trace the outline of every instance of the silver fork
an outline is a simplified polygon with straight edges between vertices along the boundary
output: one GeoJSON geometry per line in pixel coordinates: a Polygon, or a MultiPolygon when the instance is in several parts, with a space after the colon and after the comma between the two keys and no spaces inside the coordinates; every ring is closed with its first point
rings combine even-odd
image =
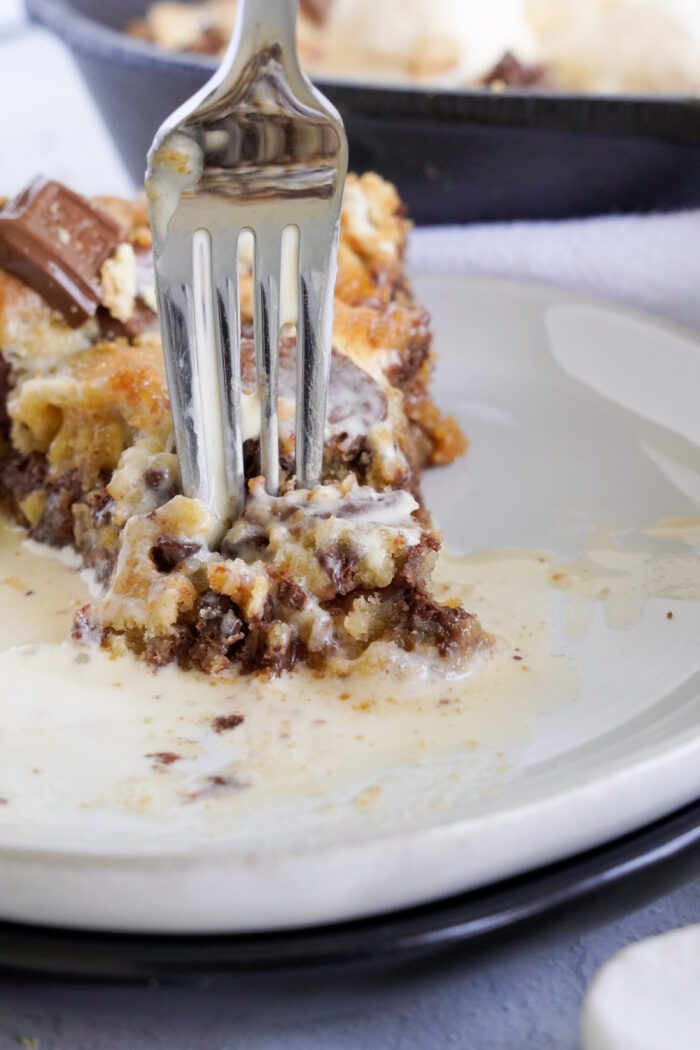
{"type": "Polygon", "coordinates": [[[278,343],[281,321],[297,324],[296,434],[296,483],[303,488],[319,483],[321,473],[332,331],[333,296],[342,194],[347,167],[347,142],[340,116],[299,70],[295,36],[297,0],[241,0],[236,31],[220,68],[206,86],[163,123],[149,152],[147,182],[163,348],[185,495],[199,497],[222,521],[237,516],[245,504],[245,487],[241,425],[240,332],[238,248],[241,231],[251,231],[254,238],[254,326],[258,394],[261,402],[260,469],[270,494],[279,488],[278,343]],[[292,310],[280,318],[280,284],[292,289],[292,310]]]}

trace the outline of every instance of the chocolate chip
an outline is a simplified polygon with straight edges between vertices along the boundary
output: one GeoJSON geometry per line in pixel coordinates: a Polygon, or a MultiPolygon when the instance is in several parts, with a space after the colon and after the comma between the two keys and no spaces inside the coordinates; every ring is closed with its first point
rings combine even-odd
{"type": "Polygon", "coordinates": [[[305,608],[308,598],[307,594],[301,586],[291,577],[287,575],[283,575],[279,577],[277,587],[277,594],[280,602],[292,609],[299,611],[305,608]]]}
{"type": "Polygon", "coordinates": [[[169,574],[176,566],[201,549],[198,543],[179,540],[173,537],[161,537],[157,544],[150,551],[151,558],[158,571],[169,574]]]}
{"type": "Polygon", "coordinates": [[[163,484],[167,477],[166,472],[161,468],[150,467],[144,474],[144,482],[147,487],[151,489],[159,489],[163,484]]]}
{"type": "Polygon", "coordinates": [[[114,252],[122,238],[122,229],[112,218],[85,199],[59,183],[38,178],[0,213],[0,267],[20,278],[43,298],[50,307],[59,311],[70,326],[77,327],[95,315],[103,299],[99,280],[101,266],[114,252]]]}
{"type": "Polygon", "coordinates": [[[106,487],[101,488],[93,490],[86,495],[81,502],[85,504],[91,512],[96,526],[101,527],[111,524],[111,514],[114,502],[106,487]]]}
{"type": "Polygon", "coordinates": [[[155,493],[160,504],[166,503],[178,493],[178,486],[170,471],[163,467],[158,466],[154,466],[147,469],[144,474],[144,483],[146,487],[155,493]]]}

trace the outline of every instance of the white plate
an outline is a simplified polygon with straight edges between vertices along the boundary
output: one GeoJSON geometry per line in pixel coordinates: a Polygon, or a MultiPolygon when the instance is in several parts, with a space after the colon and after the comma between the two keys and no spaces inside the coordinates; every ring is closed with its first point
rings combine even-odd
{"type": "MultiPolygon", "coordinates": [[[[577,578],[593,565],[611,594],[552,583],[544,604],[532,603],[533,628],[548,609],[550,646],[578,671],[514,739],[507,724],[490,736],[478,761],[465,750],[449,766],[454,790],[446,791],[444,760],[393,770],[385,804],[357,805],[367,785],[362,779],[326,808],[289,801],[250,822],[200,827],[197,807],[182,807],[158,823],[137,815],[115,819],[109,798],[94,800],[89,813],[52,810],[50,793],[37,794],[34,816],[21,826],[12,823],[11,806],[0,807],[0,916],[16,920],[139,931],[240,931],[299,926],[345,920],[428,901],[517,874],[601,843],[662,816],[700,794],[700,584],[696,546],[700,535],[700,346],[695,338],[651,320],[547,288],[456,278],[416,279],[417,296],[433,313],[440,358],[435,391],[439,405],[457,414],[472,442],[466,459],[425,477],[426,500],[445,531],[448,547],[471,551],[502,549],[503,572],[538,559],[524,550],[549,552],[553,566],[578,559],[577,578]],[[622,577],[629,580],[622,596],[615,588],[622,577]]],[[[64,723],[55,738],[56,753],[83,753],[99,766],[89,724],[64,723]]],[[[0,772],[15,755],[2,721],[5,700],[0,700],[0,772]]],[[[50,698],[50,673],[41,680],[50,698]]],[[[478,669],[470,687],[478,694],[478,669]]],[[[477,589],[473,604],[483,614],[477,589]]]]}

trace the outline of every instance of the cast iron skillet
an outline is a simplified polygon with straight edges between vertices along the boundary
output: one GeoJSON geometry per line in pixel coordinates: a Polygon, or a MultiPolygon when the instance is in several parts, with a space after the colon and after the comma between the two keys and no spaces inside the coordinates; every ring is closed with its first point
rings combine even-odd
{"type": "MultiPolygon", "coordinates": [[[[578,216],[610,212],[669,210],[700,205],[700,107],[695,99],[676,97],[600,97],[529,92],[433,91],[323,81],[318,82],[342,112],[349,135],[353,170],[374,170],[395,182],[415,221],[441,223],[578,216]]],[[[148,0],[25,0],[30,15],[67,42],[137,185],[142,181],[147,149],[160,122],[206,81],[216,64],[210,57],[167,54],[120,31],[126,22],[144,12],[148,0]]]]}

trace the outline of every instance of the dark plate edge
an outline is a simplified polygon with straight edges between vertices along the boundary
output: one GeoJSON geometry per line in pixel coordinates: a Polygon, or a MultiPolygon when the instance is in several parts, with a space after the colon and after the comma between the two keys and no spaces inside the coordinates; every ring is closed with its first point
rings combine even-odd
{"type": "Polygon", "coordinates": [[[404,959],[467,942],[483,944],[502,935],[513,935],[546,918],[550,924],[563,915],[584,917],[585,907],[606,898],[609,912],[614,897],[617,911],[629,911],[694,877],[700,870],[700,800],[669,816],[605,846],[489,888],[428,905],[357,922],[315,928],[251,935],[155,936],[84,932],[6,923],[0,924],[0,972],[96,979],[166,979],[210,975],[278,971],[404,959]]]}

